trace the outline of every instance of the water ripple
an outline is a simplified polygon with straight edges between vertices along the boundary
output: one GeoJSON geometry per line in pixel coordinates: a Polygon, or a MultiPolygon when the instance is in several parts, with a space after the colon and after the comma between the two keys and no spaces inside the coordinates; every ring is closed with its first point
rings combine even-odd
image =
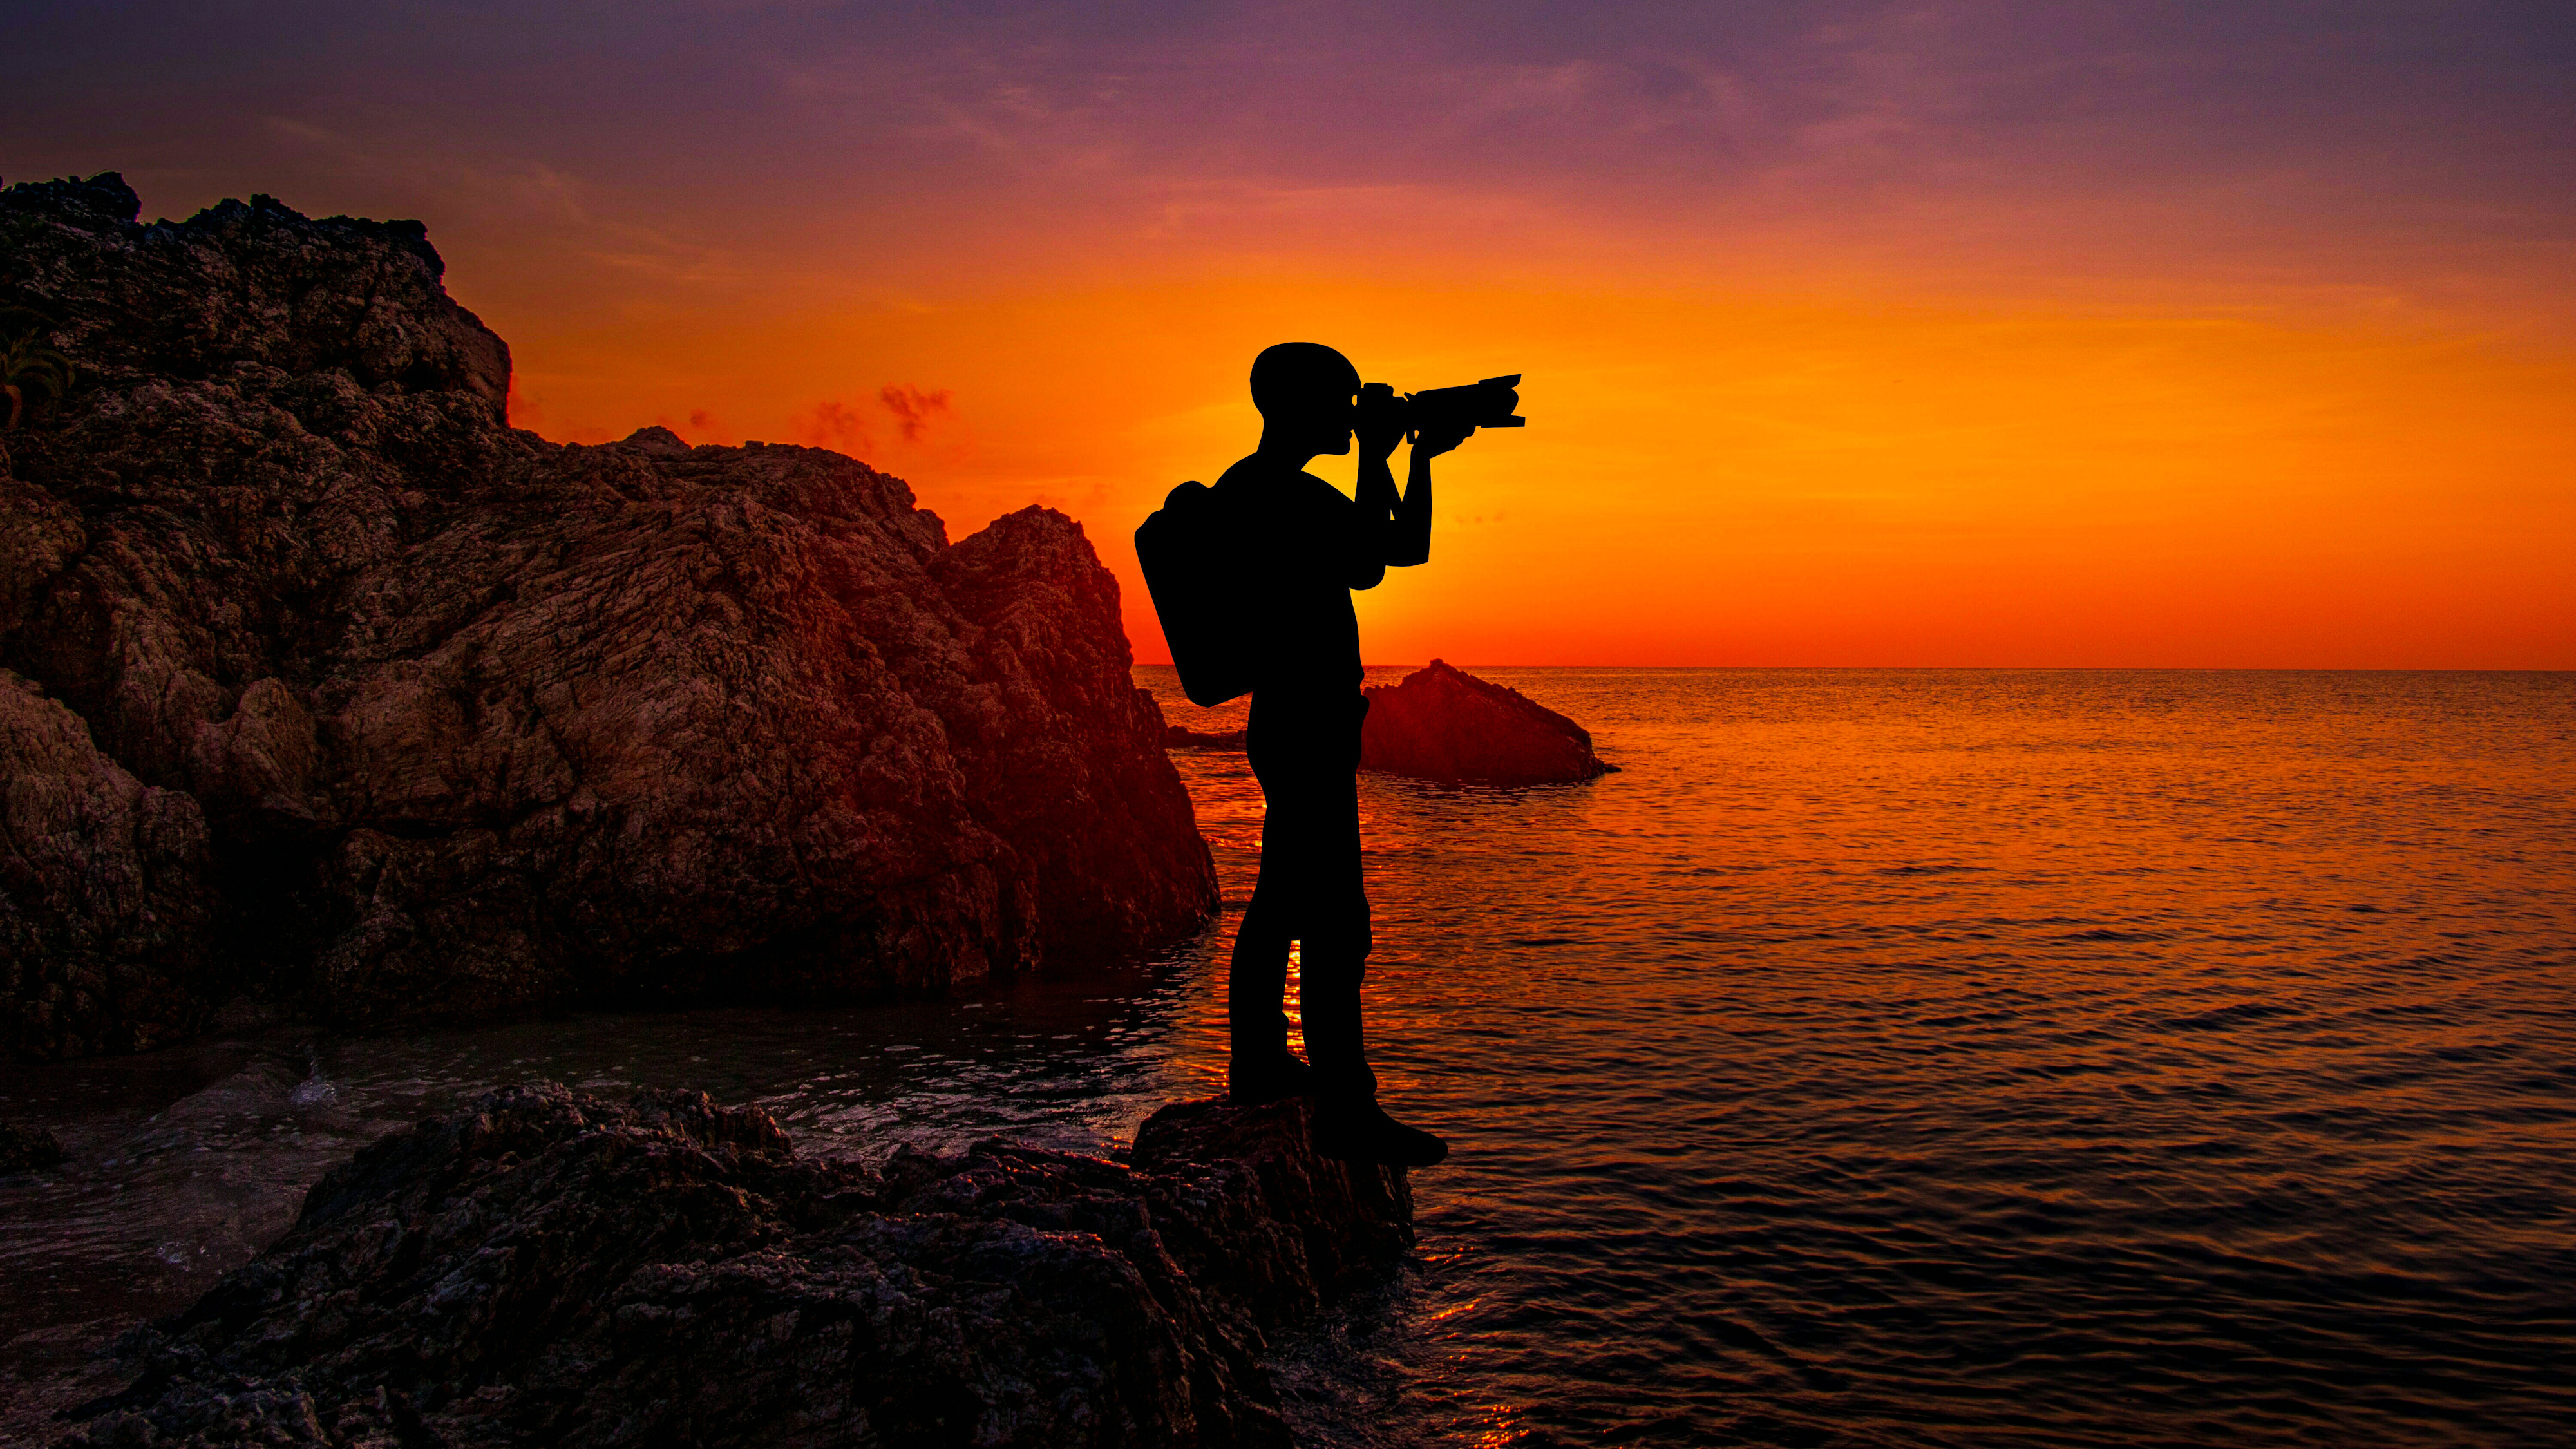
{"type": "MultiPolygon", "coordinates": [[[[1587,724],[1621,772],[1586,785],[1497,791],[1366,778],[1362,795],[1379,944],[1367,989],[1388,1100],[1457,1144],[1450,1164],[1417,1177],[1423,1256],[1407,1276],[1287,1346],[1276,1366],[1300,1436],[1313,1445],[2564,1445],[2576,1434],[2576,907],[2576,680],[2564,675],[1480,670],[1587,724]]],[[[1222,947],[1231,921],[1152,969],[857,1012],[667,1012],[311,1043],[293,1034],[0,1077],[0,1113],[56,1123],[74,1159],[53,1177],[0,1182],[0,1307],[24,1361],[45,1332],[175,1306],[282,1226],[305,1182],[360,1140],[497,1083],[550,1075],[608,1090],[669,1083],[767,1103],[810,1150],[870,1154],[1003,1132],[1087,1150],[1116,1145],[1158,1101],[1222,1081],[1222,947]]],[[[1238,910],[1258,843],[1259,797],[1239,755],[1176,755],[1238,910]]],[[[1146,670],[1177,723],[1233,729],[1146,670]]]]}

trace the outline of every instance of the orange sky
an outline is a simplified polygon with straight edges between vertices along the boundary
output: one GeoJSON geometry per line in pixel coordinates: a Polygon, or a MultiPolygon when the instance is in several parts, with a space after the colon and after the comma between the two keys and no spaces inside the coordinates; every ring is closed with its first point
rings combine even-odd
{"type": "MultiPolygon", "coordinates": [[[[1072,512],[1125,583],[1139,659],[1165,659],[1125,540],[1173,481],[1213,477],[1257,435],[1241,374],[1260,344],[1296,335],[1332,339],[1374,376],[1427,385],[1522,369],[1526,431],[1480,436],[1441,466],[1434,562],[1361,597],[1372,660],[1585,663],[2563,667],[2575,662],[2576,588],[2564,563],[2576,523],[2566,467],[2576,370],[2566,353],[2436,329],[2238,311],[1728,295],[1711,291],[1463,289],[1253,280],[981,300],[912,312],[823,313],[740,328],[710,361],[739,380],[721,391],[690,377],[654,389],[608,338],[593,344],[590,375],[523,362],[542,432],[601,439],[657,418],[696,440],[852,441],[820,420],[818,404],[839,403],[867,429],[857,453],[907,478],[957,533],[1032,501],[1072,512]],[[910,443],[873,395],[877,377],[921,379],[956,399],[910,443]]],[[[1350,460],[1322,459],[1317,471],[1347,488],[1350,460]]]]}
{"type": "Polygon", "coordinates": [[[219,115],[12,137],[10,176],[120,168],[166,213],[261,189],[309,212],[421,216],[450,263],[449,286],[513,344],[520,422],[558,440],[605,440],[658,420],[695,441],[807,441],[842,448],[906,479],[958,536],[1031,501],[1076,515],[1125,586],[1139,659],[1165,659],[1127,536],[1172,483],[1216,476],[1258,433],[1243,373],[1270,341],[1324,340],[1401,389],[1522,372],[1526,431],[1477,437],[1442,464],[1433,559],[1361,599],[1372,662],[2576,668],[2575,291],[2565,25],[2525,6],[2372,14],[2303,5],[2232,20],[2146,6],[2117,24],[1974,6],[1779,6],[1714,20],[1704,7],[1460,8],[1363,47],[1372,13],[1319,5],[1131,14],[1084,31],[1036,9],[858,25],[828,8],[653,6],[613,44],[493,16],[397,31],[311,15],[282,58],[231,32],[171,35],[161,79],[219,115]],[[237,88],[189,46],[230,47],[262,104],[224,112],[237,88]]]}

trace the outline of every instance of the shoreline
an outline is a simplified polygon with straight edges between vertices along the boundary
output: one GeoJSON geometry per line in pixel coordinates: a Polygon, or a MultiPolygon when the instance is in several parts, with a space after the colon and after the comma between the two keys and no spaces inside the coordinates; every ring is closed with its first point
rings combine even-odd
{"type": "Polygon", "coordinates": [[[1161,1026],[1200,989],[1189,963],[1173,960],[993,983],[944,999],[819,1009],[752,1006],[553,1012],[433,1029],[333,1032],[314,1022],[281,1022],[140,1054],[0,1065],[0,1117],[51,1127],[70,1149],[66,1163],[43,1173],[0,1176],[1,1306],[12,1326],[1,1338],[0,1417],[15,1425],[14,1402],[40,1391],[57,1408],[115,1386],[101,1383],[57,1393],[52,1381],[81,1368],[91,1346],[145,1320],[182,1309],[289,1226],[307,1187],[335,1162],[377,1138],[511,1082],[550,1075],[612,1093],[689,1083],[725,1101],[759,1100],[778,1111],[805,1151],[880,1158],[901,1141],[949,1154],[985,1136],[1015,1137],[1047,1149],[1097,1155],[1116,1152],[1155,1106],[1221,1087],[1221,1068],[1161,1026]]]}

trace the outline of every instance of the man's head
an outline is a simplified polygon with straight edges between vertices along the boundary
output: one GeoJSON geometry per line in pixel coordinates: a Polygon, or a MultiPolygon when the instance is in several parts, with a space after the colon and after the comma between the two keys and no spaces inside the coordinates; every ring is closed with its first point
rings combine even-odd
{"type": "Polygon", "coordinates": [[[1307,341],[1273,345],[1257,355],[1251,371],[1250,384],[1254,404],[1264,417],[1264,448],[1274,445],[1340,455],[1350,450],[1356,396],[1362,387],[1361,376],[1351,362],[1335,349],[1307,341]]]}

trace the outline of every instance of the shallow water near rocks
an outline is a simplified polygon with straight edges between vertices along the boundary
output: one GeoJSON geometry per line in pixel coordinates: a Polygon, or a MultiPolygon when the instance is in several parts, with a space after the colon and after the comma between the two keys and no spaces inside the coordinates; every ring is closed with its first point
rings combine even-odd
{"type": "MultiPolygon", "coordinates": [[[[1457,1144],[1451,1163],[1417,1176],[1421,1266],[1288,1350],[1277,1368],[1312,1444],[2564,1444],[2576,1431],[2576,675],[2127,672],[1480,670],[1589,725],[1620,773],[1587,784],[1498,791],[1363,777],[1377,937],[1369,1002],[1389,1104],[1457,1144]]],[[[278,1029],[151,1056],[0,1073],[0,1115],[54,1126],[71,1154],[60,1171],[0,1180],[0,1344],[21,1393],[102,1331],[184,1303],[290,1221],[305,1184],[364,1140],[495,1085],[543,1075],[601,1091],[674,1084],[768,1105],[808,1151],[879,1155],[900,1138],[945,1147],[996,1132],[1089,1151],[1115,1145],[1160,1101],[1218,1086],[1226,918],[1205,940],[1147,968],[871,1010],[595,1016],[338,1041],[278,1029]]],[[[1248,892],[1260,802],[1239,753],[1179,752],[1231,902],[1248,892]]],[[[1148,668],[1174,722],[1226,729],[1233,711],[1195,711],[1148,668]]]]}

